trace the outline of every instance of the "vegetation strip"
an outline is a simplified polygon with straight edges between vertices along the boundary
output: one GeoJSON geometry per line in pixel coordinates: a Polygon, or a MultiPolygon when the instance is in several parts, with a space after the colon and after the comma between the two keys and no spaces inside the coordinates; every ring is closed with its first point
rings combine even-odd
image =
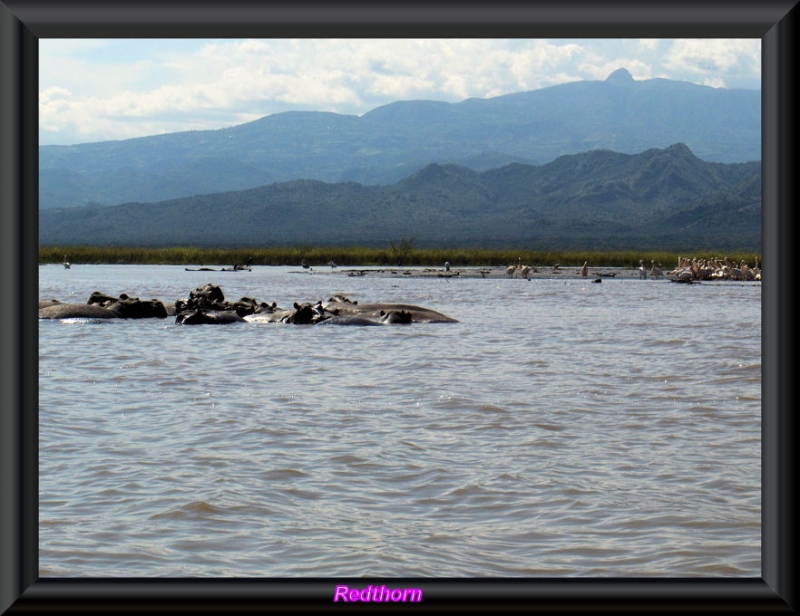
{"type": "MultiPolygon", "coordinates": [[[[488,267],[524,263],[534,267],[560,265],[567,266],[580,266],[587,261],[591,267],[638,267],[639,261],[660,263],[662,268],[670,269],[678,265],[681,257],[688,255],[662,251],[639,252],[635,251],[613,251],[609,252],[579,251],[493,250],[474,248],[452,249],[418,249],[413,246],[413,240],[403,240],[381,248],[353,247],[318,247],[306,246],[271,248],[219,249],[189,247],[139,248],[84,246],[39,246],[39,264],[61,264],[68,260],[71,264],[127,264],[213,266],[231,267],[245,263],[252,257],[252,266],[299,266],[304,262],[313,267],[348,266],[441,266],[447,261],[454,267],[488,267]]],[[[691,252],[688,256],[700,259],[727,257],[736,262],[761,260],[761,255],[756,253],[729,253],[719,250],[704,249],[691,252]]]]}

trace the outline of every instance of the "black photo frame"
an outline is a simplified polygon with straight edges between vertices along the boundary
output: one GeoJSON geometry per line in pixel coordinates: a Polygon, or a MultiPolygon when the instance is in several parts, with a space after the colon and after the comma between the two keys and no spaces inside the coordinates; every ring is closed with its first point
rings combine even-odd
{"type": "Polygon", "coordinates": [[[423,601],[410,610],[456,609],[460,611],[525,609],[537,613],[647,612],[794,613],[796,606],[794,576],[794,418],[791,367],[794,322],[791,308],[790,276],[796,165],[795,40],[799,33],[796,0],[610,2],[581,0],[482,3],[457,6],[433,2],[322,3],[299,0],[290,3],[237,0],[221,3],[140,0],[112,2],[93,0],[0,0],[0,225],[3,281],[13,297],[1,322],[3,361],[0,416],[0,613],[97,613],[161,611],[207,613],[267,612],[282,608],[338,609],[332,601],[337,583],[361,587],[375,580],[321,579],[40,579],[38,572],[38,328],[33,307],[38,298],[38,39],[43,38],[365,37],[672,38],[759,38],[762,42],[762,266],[762,574],[760,578],[466,579],[392,579],[393,587],[412,586],[423,589],[423,601]]]}

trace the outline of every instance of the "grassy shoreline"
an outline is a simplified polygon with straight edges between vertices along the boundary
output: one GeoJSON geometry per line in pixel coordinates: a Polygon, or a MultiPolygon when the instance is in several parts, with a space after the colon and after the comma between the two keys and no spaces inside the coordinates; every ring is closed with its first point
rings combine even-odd
{"type": "Polygon", "coordinates": [[[39,264],[62,263],[65,259],[74,264],[132,264],[210,266],[242,264],[252,257],[254,265],[299,265],[303,260],[311,266],[327,265],[331,261],[341,266],[396,266],[399,262],[406,266],[440,266],[447,260],[455,267],[515,265],[519,262],[533,266],[544,266],[559,263],[565,266],[580,266],[587,260],[592,266],[619,267],[638,267],[640,258],[649,266],[651,260],[668,268],[676,266],[681,256],[695,258],[727,257],[736,262],[745,261],[751,265],[760,254],[749,252],[732,253],[713,250],[699,250],[691,254],[661,251],[545,251],[512,249],[494,250],[468,248],[420,249],[401,244],[380,248],[354,247],[292,247],[237,249],[216,249],[189,247],[145,248],[75,246],[39,246],[39,264]]]}

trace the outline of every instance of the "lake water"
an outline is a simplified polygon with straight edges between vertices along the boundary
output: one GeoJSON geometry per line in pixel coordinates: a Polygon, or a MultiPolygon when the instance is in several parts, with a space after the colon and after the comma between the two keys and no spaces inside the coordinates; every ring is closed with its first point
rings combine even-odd
{"type": "Polygon", "coordinates": [[[85,302],[93,291],[172,301],[209,282],[221,285],[227,299],[249,296],[285,307],[342,293],[361,302],[386,301],[423,305],[458,319],[460,323],[373,327],[322,327],[275,324],[175,325],[173,318],[98,323],[39,321],[39,564],[42,577],[314,577],[761,576],[761,284],[714,282],[690,285],[620,276],[595,284],[579,278],[532,280],[349,276],[331,271],[308,273],[298,268],[258,267],[251,272],[186,272],[182,266],[50,265],[39,267],[40,298],[85,302]]]}

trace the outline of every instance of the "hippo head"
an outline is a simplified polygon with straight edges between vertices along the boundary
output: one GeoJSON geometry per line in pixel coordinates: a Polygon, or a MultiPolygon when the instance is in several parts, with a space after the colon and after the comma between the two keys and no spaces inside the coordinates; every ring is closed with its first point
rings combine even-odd
{"type": "Polygon", "coordinates": [[[388,312],[380,311],[381,318],[381,322],[389,324],[412,324],[412,314],[403,310],[392,310],[388,312]]]}
{"type": "Polygon", "coordinates": [[[290,322],[296,324],[311,324],[316,314],[312,306],[307,304],[301,305],[295,302],[294,304],[295,312],[290,318],[290,322]]]}

